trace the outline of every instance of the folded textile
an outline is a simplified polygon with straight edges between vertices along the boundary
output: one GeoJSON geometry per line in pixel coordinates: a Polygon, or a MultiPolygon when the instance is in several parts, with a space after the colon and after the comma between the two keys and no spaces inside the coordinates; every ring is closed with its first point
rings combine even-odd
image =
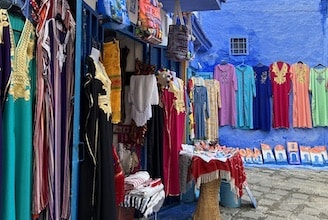
{"type": "Polygon", "coordinates": [[[126,177],[124,183],[126,187],[124,188],[136,188],[141,185],[146,181],[150,179],[150,176],[148,172],[146,171],[139,171],[126,177]]]}
{"type": "Polygon", "coordinates": [[[162,190],[163,190],[164,186],[165,185],[161,184],[160,185],[153,187],[148,186],[146,187],[141,187],[137,189],[134,189],[129,192],[130,195],[135,195],[145,197],[150,197],[157,193],[158,192],[162,190]]]}

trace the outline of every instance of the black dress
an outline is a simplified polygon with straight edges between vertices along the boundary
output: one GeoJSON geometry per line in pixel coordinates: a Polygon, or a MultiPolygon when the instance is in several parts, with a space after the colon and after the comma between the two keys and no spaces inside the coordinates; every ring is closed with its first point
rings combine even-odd
{"type": "Polygon", "coordinates": [[[81,125],[86,125],[82,128],[84,135],[84,142],[80,156],[79,173],[79,188],[78,201],[79,199],[78,216],[78,220],[116,220],[115,192],[114,179],[114,167],[112,149],[112,129],[110,103],[110,81],[101,63],[95,64],[90,56],[87,59],[88,72],[86,76],[86,81],[84,85],[86,96],[85,105],[82,105],[81,108],[87,108],[87,115],[81,125]]]}

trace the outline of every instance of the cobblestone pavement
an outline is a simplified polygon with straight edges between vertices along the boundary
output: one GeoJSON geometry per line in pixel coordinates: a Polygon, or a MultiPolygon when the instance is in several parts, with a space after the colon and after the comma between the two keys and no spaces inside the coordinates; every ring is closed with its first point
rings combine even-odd
{"type": "Polygon", "coordinates": [[[328,220],[328,167],[314,168],[308,168],[304,166],[282,166],[276,165],[274,166],[245,166],[247,178],[247,182],[252,193],[257,201],[257,207],[253,209],[250,198],[245,191],[241,201],[241,206],[238,208],[228,208],[220,206],[222,220],[247,220],[251,219],[264,220],[328,220]]]}

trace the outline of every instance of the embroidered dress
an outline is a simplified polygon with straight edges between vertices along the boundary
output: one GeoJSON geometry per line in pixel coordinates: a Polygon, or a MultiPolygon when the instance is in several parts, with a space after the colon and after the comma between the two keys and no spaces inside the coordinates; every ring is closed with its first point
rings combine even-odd
{"type": "Polygon", "coordinates": [[[271,86],[271,82],[269,74],[269,67],[264,65],[260,66],[255,66],[253,67],[255,75],[254,78],[255,78],[256,92],[256,97],[254,97],[253,106],[253,128],[255,129],[259,129],[265,131],[270,131],[271,127],[271,99],[272,93],[271,86]]]}
{"type": "Polygon", "coordinates": [[[219,137],[219,123],[218,112],[221,107],[220,85],[220,84],[217,80],[213,79],[206,79],[205,82],[206,87],[208,92],[209,102],[209,118],[206,119],[206,136],[208,140],[214,141],[218,141],[219,137]]]}
{"type": "Polygon", "coordinates": [[[85,121],[83,129],[84,137],[84,156],[80,163],[79,188],[79,199],[78,220],[91,220],[116,219],[115,189],[114,182],[114,166],[112,150],[112,130],[111,115],[112,111],[111,106],[111,82],[103,66],[100,62],[94,61],[89,56],[87,59],[87,65],[89,68],[84,86],[86,96],[84,101],[87,102],[83,107],[88,109],[88,114],[83,120],[85,121]]]}
{"type": "Polygon", "coordinates": [[[300,63],[296,63],[291,66],[291,77],[293,88],[293,127],[308,128],[312,128],[312,122],[310,106],[309,90],[310,74],[310,67],[306,64],[300,63]]]}
{"type": "MultiPolygon", "coordinates": [[[[4,108],[3,117],[3,154],[1,159],[3,170],[3,178],[2,185],[1,202],[3,206],[0,215],[0,219],[31,219],[31,205],[32,165],[32,104],[34,95],[33,84],[33,78],[35,74],[34,63],[34,42],[35,38],[33,25],[27,19],[24,21],[19,18],[10,15],[9,19],[11,48],[11,65],[12,69],[10,77],[10,82],[4,108]]],[[[8,17],[8,15],[4,15],[2,10],[2,16],[8,17]]]]}
{"type": "Polygon", "coordinates": [[[185,113],[186,109],[185,100],[185,93],[184,84],[181,79],[175,78],[178,82],[179,86],[178,88],[172,80],[170,83],[168,89],[163,89],[161,95],[161,100],[163,104],[164,112],[164,124],[163,147],[163,181],[165,189],[166,196],[176,196],[180,194],[179,177],[179,153],[182,147],[184,131],[185,127],[185,113]]]}
{"type": "Polygon", "coordinates": [[[120,55],[119,41],[114,41],[112,42],[104,43],[103,45],[104,49],[103,56],[103,64],[110,79],[112,83],[112,92],[111,90],[112,99],[111,103],[113,112],[112,113],[112,123],[116,124],[120,122],[121,120],[121,95],[122,89],[121,76],[120,55]]]}
{"type": "Polygon", "coordinates": [[[291,88],[290,69],[290,64],[280,61],[270,64],[270,76],[272,85],[273,105],[273,128],[289,128],[289,93],[291,88]]]}
{"type": "Polygon", "coordinates": [[[236,67],[236,72],[238,84],[237,97],[236,101],[237,105],[237,126],[238,128],[249,129],[253,129],[253,98],[256,97],[256,90],[254,76],[254,72],[252,67],[248,65],[244,65],[242,64],[237,66],[236,67]]]}
{"type": "Polygon", "coordinates": [[[219,118],[220,126],[230,125],[235,127],[236,125],[236,97],[237,83],[237,79],[236,75],[235,68],[232,64],[219,64],[215,66],[214,71],[213,78],[219,81],[220,83],[221,104],[221,108],[219,111],[219,118]]]}
{"type": "Polygon", "coordinates": [[[312,113],[313,127],[326,126],[328,126],[328,99],[327,88],[328,76],[328,72],[327,68],[316,68],[312,67],[311,69],[310,67],[310,86],[309,88],[312,95],[311,108],[312,106],[312,113]]]}

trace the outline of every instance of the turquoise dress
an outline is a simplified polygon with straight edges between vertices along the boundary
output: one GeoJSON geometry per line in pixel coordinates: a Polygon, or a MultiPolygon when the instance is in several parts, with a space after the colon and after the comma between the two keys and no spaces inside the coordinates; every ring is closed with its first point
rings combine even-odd
{"type": "Polygon", "coordinates": [[[34,43],[34,28],[31,22],[26,19],[25,21],[20,18],[9,15],[10,34],[11,42],[11,72],[8,93],[4,106],[3,119],[3,157],[1,158],[3,170],[1,201],[3,205],[0,215],[0,219],[9,220],[26,220],[31,219],[32,190],[32,118],[33,114],[32,105],[32,100],[34,96],[33,87],[34,82],[32,78],[35,74],[34,43]]]}

